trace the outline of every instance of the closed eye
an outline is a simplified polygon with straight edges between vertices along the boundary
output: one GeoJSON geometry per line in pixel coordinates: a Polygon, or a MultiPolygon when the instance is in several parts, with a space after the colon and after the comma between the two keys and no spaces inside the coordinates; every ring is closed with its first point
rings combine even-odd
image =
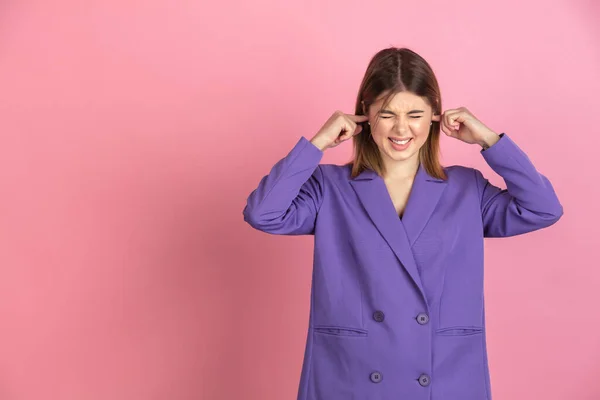
{"type": "MultiPolygon", "coordinates": [[[[416,118],[414,119],[418,118],[421,118],[421,116],[412,116],[409,118],[416,118]]],[[[380,118],[385,119],[389,119],[393,117],[385,117],[381,116],[380,118]]]]}

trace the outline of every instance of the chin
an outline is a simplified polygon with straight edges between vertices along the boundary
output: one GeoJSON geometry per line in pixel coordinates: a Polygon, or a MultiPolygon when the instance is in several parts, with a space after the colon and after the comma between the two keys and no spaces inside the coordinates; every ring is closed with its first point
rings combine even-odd
{"type": "Polygon", "coordinates": [[[408,154],[396,154],[389,157],[396,161],[403,161],[411,159],[417,155],[415,153],[412,153],[408,154]]]}

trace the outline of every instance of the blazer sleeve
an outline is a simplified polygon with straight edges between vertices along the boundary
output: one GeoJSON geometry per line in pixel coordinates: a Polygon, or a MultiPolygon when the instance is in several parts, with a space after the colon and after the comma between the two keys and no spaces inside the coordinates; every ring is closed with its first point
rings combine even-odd
{"type": "Polygon", "coordinates": [[[486,149],[481,151],[482,156],[493,170],[504,179],[507,189],[501,189],[491,184],[478,169],[474,169],[480,202],[484,233],[484,237],[506,237],[518,235],[547,227],[558,221],[563,214],[563,208],[550,181],[545,176],[538,172],[528,157],[511,139],[508,135],[502,133],[498,142],[486,149]]]}
{"type": "Polygon", "coordinates": [[[323,174],[319,164],[324,153],[305,137],[301,137],[289,153],[272,167],[269,173],[260,180],[258,187],[251,192],[243,211],[244,221],[254,228],[270,234],[291,235],[314,234],[315,223],[317,214],[323,200],[323,174]]]}

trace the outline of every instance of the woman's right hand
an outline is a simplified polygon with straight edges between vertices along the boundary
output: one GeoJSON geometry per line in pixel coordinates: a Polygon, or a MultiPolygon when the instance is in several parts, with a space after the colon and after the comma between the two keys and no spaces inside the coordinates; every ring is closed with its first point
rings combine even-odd
{"type": "Polygon", "coordinates": [[[326,122],[317,133],[310,141],[322,151],[335,147],[341,143],[351,138],[362,131],[363,127],[357,124],[368,120],[368,116],[360,115],[346,114],[340,111],[335,111],[331,117],[326,122]]]}

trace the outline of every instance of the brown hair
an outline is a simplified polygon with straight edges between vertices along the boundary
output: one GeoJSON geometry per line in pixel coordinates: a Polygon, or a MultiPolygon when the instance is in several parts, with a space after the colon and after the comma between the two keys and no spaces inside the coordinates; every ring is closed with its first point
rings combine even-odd
{"type": "MultiPolygon", "coordinates": [[[[355,109],[355,115],[363,115],[382,93],[387,92],[383,104],[383,108],[387,106],[393,95],[399,92],[406,91],[410,92],[425,99],[432,108],[433,114],[441,114],[442,106],[439,86],[432,69],[425,59],[413,51],[407,48],[390,47],[382,50],[375,54],[369,63],[358,92],[355,109]]],[[[353,137],[354,153],[353,160],[345,165],[352,165],[351,177],[354,178],[366,169],[372,169],[382,177],[385,173],[385,168],[378,148],[371,134],[371,128],[369,124],[363,123],[363,132],[353,137]]],[[[440,121],[432,121],[428,138],[419,152],[419,159],[428,174],[438,179],[447,179],[439,159],[440,145],[440,121]]]]}

